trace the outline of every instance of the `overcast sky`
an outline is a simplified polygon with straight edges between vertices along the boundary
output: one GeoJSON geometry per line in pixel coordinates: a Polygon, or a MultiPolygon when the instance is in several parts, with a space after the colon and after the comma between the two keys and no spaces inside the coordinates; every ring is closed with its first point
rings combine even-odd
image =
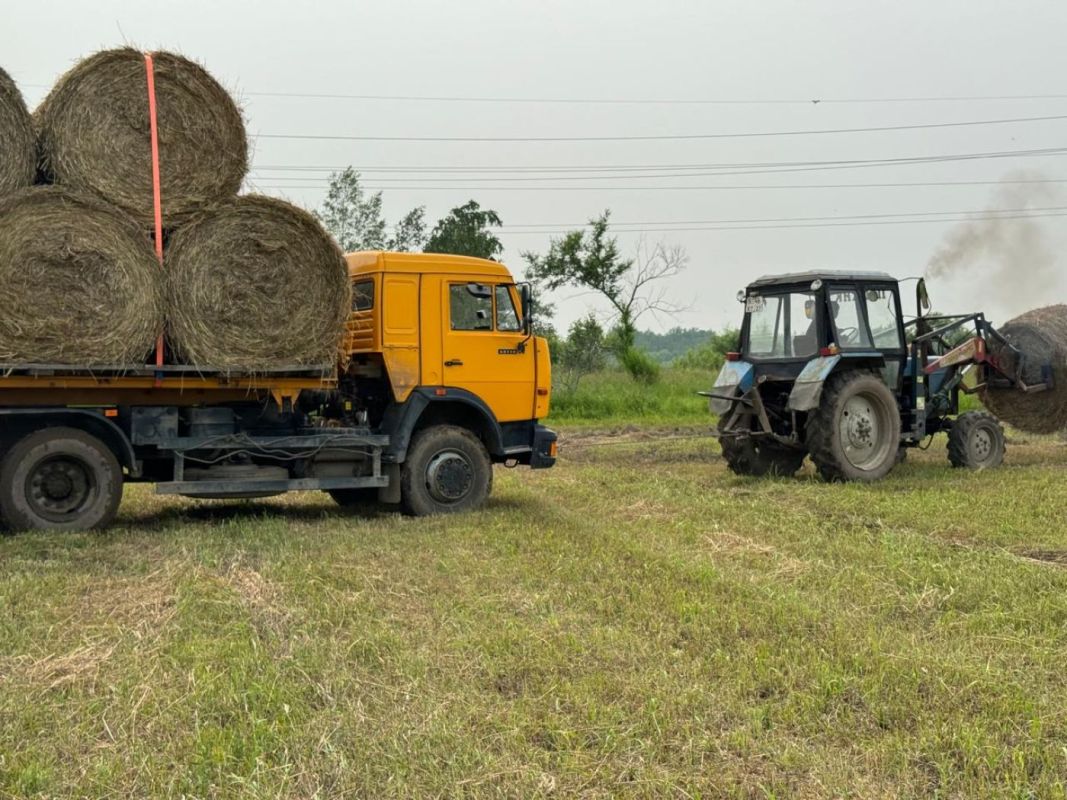
{"type": "MultiPolygon", "coordinates": [[[[369,186],[383,188],[387,213],[394,221],[414,205],[425,205],[431,222],[471,197],[501,213],[506,261],[517,275],[524,268],[520,250],[545,250],[552,235],[611,208],[627,250],[642,236],[684,246],[691,260],[668,294],[690,310],[644,325],[717,327],[738,322],[737,288],[764,273],[819,268],[879,269],[902,277],[920,274],[954,226],[939,213],[1001,208],[1060,209],[1062,183],[1014,184],[995,200],[998,180],[1067,180],[1062,153],[811,170],[812,164],[760,174],[732,165],[911,158],[1067,147],[1067,119],[964,126],[805,135],[605,141],[447,142],[315,140],[264,135],[500,138],[682,136],[907,126],[1067,115],[1067,3],[976,0],[865,2],[568,0],[411,2],[156,2],[4,0],[0,28],[0,63],[20,84],[32,107],[76,58],[117,44],[176,50],[202,61],[243,103],[255,149],[250,186],[314,208],[322,199],[327,171],[296,171],[292,167],[358,168],[369,186]],[[950,186],[809,188],[821,184],[954,183],[950,186]],[[395,99],[323,98],[308,95],[376,95],[395,99]],[[897,213],[922,223],[889,224],[897,213]],[[493,98],[484,102],[414,98],[493,98]]],[[[996,320],[1036,304],[1066,299],[1059,273],[1064,218],[1049,210],[1040,219],[999,223],[997,233],[1015,239],[1006,263],[963,271],[930,284],[936,306],[945,311],[984,309],[996,320]]],[[[558,321],[564,329],[592,300],[562,294],[558,321]]],[[[994,244],[992,254],[971,247],[976,260],[1005,258],[994,244]]]]}

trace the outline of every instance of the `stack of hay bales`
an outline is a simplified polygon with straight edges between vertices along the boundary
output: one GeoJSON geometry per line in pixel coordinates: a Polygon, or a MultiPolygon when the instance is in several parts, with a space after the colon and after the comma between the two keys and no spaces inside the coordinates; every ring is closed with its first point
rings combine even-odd
{"type": "Polygon", "coordinates": [[[1067,305],[1054,305],[1029,311],[1004,324],[998,330],[1026,357],[1022,379],[1029,385],[1043,383],[1042,366],[1049,363],[1052,368],[1053,387],[1049,390],[1025,394],[1017,389],[984,387],[979,395],[983,403],[994,415],[1018,429],[1032,433],[1047,434],[1067,430],[1067,305]]]}
{"type": "MultiPolygon", "coordinates": [[[[262,373],[281,368],[328,367],[334,363],[350,303],[348,275],[341,250],[317,222],[304,211],[279,200],[237,194],[248,169],[248,143],[241,113],[231,96],[198,64],[170,52],[153,54],[165,251],[161,270],[150,239],[155,220],[147,78],[143,53],[126,48],[102,52],[81,61],[60,79],[34,114],[40,181],[53,186],[24,189],[0,201],[0,304],[21,309],[18,315],[0,319],[0,362],[87,365],[134,365],[148,359],[157,335],[166,329],[169,358],[208,371],[262,373]]],[[[7,96],[19,97],[0,83],[0,154],[20,127],[6,122],[7,96]]],[[[29,177],[14,186],[32,183],[35,163],[31,134],[29,177]]],[[[8,165],[0,161],[0,193],[8,165]]]]}

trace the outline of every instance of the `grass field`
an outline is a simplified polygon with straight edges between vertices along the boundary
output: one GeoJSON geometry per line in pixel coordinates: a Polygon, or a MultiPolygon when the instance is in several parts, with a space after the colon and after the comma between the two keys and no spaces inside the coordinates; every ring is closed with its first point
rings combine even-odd
{"type": "Polygon", "coordinates": [[[807,466],[798,479],[753,480],[729,475],[714,443],[685,429],[631,430],[625,434],[563,429],[562,462],[552,471],[500,470],[490,506],[475,515],[432,519],[341,512],[320,495],[218,505],[160,498],[141,488],[129,491],[118,527],[105,534],[23,534],[0,539],[0,796],[25,797],[881,797],[1063,797],[1067,778],[1067,531],[1067,448],[1054,441],[1013,441],[1005,468],[980,474],[951,471],[938,444],[874,486],[820,484],[807,466]]]}
{"type": "Polygon", "coordinates": [[[635,382],[619,371],[604,371],[584,377],[575,392],[553,394],[550,424],[572,427],[580,427],[630,424],[639,420],[643,425],[708,424],[708,401],[696,392],[712,388],[715,377],[703,371],[670,369],[664,371],[662,379],[652,386],[646,386],[635,382]]]}

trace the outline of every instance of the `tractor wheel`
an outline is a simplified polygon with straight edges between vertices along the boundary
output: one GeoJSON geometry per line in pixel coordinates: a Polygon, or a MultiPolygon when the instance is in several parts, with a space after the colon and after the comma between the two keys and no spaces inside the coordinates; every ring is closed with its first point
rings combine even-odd
{"type": "Polygon", "coordinates": [[[988,412],[970,411],[959,415],[953,423],[948,436],[948,457],[953,467],[979,470],[996,467],[1002,463],[1005,452],[1005,439],[1003,430],[998,420],[988,412]]]}
{"type": "Polygon", "coordinates": [[[773,441],[759,441],[758,437],[725,437],[719,439],[723,457],[730,470],[739,475],[760,476],[772,475],[793,476],[800,467],[806,455],[805,451],[786,447],[773,441]]]}
{"type": "Polygon", "coordinates": [[[63,427],[51,427],[26,435],[8,451],[0,465],[0,517],[13,530],[45,530],[76,531],[106,527],[115,517],[123,493],[123,474],[117,459],[110,449],[98,439],[80,430],[63,427]]]}
{"type": "Polygon", "coordinates": [[[878,376],[867,372],[844,372],[831,377],[824,386],[820,406],[808,415],[806,438],[810,454],[822,478],[828,481],[873,481],[883,478],[897,462],[900,442],[901,424],[899,408],[893,395],[878,376]]]}
{"type": "Polygon", "coordinates": [[[448,425],[437,425],[418,431],[412,440],[401,473],[401,500],[403,511],[410,516],[463,512],[479,508],[491,492],[493,474],[491,461],[484,445],[473,433],[464,428],[448,425]]]}

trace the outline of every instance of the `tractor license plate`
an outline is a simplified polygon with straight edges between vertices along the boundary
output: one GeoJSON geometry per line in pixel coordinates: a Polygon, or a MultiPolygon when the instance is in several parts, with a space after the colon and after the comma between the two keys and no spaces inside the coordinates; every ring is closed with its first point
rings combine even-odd
{"type": "Polygon", "coordinates": [[[753,313],[762,311],[765,307],[765,298],[758,295],[751,295],[746,298],[745,309],[746,313],[753,313]]]}

